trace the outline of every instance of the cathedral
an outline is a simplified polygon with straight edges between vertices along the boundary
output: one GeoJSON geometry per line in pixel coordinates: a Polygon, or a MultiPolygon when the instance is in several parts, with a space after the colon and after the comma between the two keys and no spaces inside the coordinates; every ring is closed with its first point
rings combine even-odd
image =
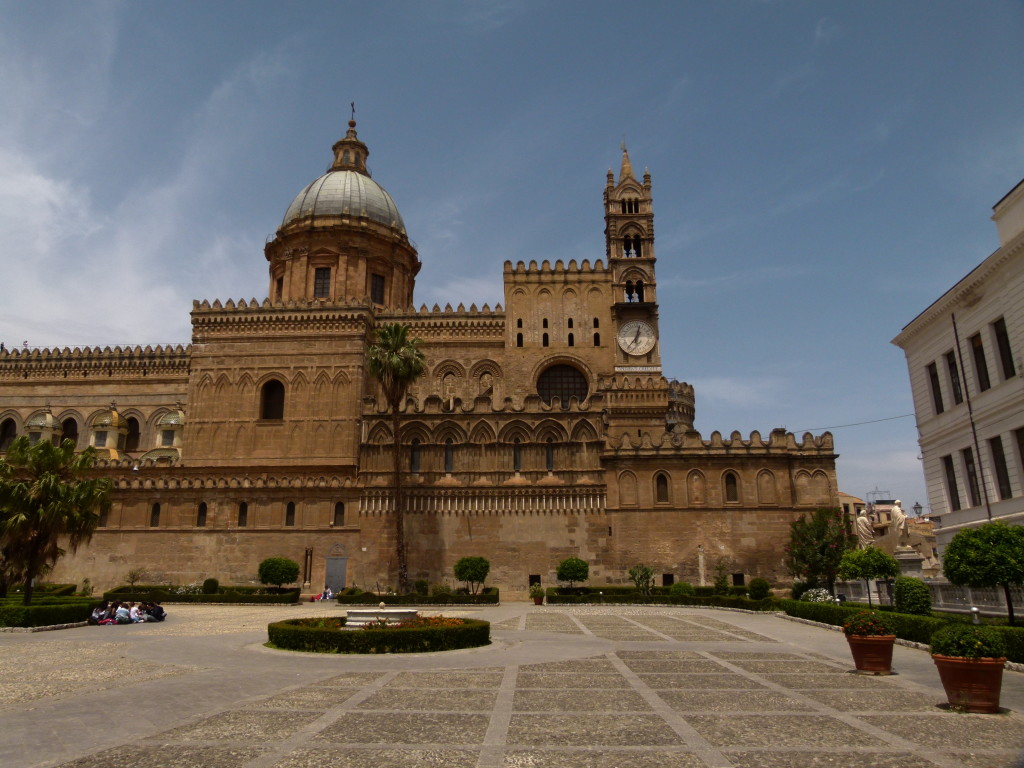
{"type": "Polygon", "coordinates": [[[662,345],[685,342],[660,328],[651,175],[636,176],[624,147],[618,177],[609,170],[603,192],[606,253],[591,260],[504,263],[504,305],[414,306],[414,286],[422,264],[393,199],[367,171],[368,150],[352,122],[333,150],[331,168],[295,195],[266,250],[268,298],[193,303],[191,343],[177,346],[0,350],[0,453],[17,434],[95,447],[98,473],[113,481],[113,504],[88,545],[59,561],[49,580],[114,586],[131,570],[142,570],[145,582],[183,584],[213,576],[225,584],[254,584],[259,561],[284,555],[300,563],[302,582],[315,592],[325,585],[383,589],[397,584],[391,421],[376,381],[368,372],[367,349],[379,324],[400,323],[420,342],[428,366],[404,402],[400,434],[409,579],[453,582],[452,565],[463,556],[484,556],[492,563],[488,584],[519,595],[533,582],[554,586],[557,563],[573,555],[590,563],[591,583],[622,583],[637,562],[653,567],[659,583],[710,583],[722,567],[738,585],[755,576],[785,582],[783,554],[791,520],[814,508],[838,503],[832,434],[794,436],[784,431],[702,435],[694,430],[695,394],[691,385],[665,377],[661,362],[662,345]]]}

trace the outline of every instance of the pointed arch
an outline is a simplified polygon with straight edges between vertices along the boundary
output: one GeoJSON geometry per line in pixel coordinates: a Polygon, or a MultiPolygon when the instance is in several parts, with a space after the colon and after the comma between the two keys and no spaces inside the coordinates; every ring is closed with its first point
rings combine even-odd
{"type": "Polygon", "coordinates": [[[722,497],[725,503],[741,503],[741,486],[738,473],[733,470],[726,470],[722,475],[722,497]]]}
{"type": "Polygon", "coordinates": [[[571,440],[574,442],[590,442],[598,439],[598,435],[596,430],[590,422],[584,420],[579,422],[573,427],[571,440]]]}
{"type": "Polygon", "coordinates": [[[637,491],[637,481],[634,473],[627,470],[620,473],[618,477],[619,499],[620,506],[637,506],[638,502],[637,491]]]}
{"type": "Polygon", "coordinates": [[[435,431],[435,442],[444,443],[448,440],[452,440],[456,444],[461,444],[466,442],[466,436],[462,427],[455,422],[447,421],[440,424],[435,431]]]}
{"type": "Polygon", "coordinates": [[[656,504],[667,504],[671,503],[671,482],[669,473],[666,471],[660,471],[655,473],[654,478],[654,498],[656,504]]]}
{"type": "Polygon", "coordinates": [[[565,442],[567,437],[564,426],[558,421],[551,419],[545,419],[538,424],[534,430],[534,441],[543,443],[549,438],[558,443],[565,442]]]}
{"type": "Polygon", "coordinates": [[[529,442],[531,438],[531,431],[529,427],[525,422],[518,420],[514,420],[502,426],[499,431],[498,437],[498,441],[504,443],[513,443],[517,438],[523,443],[529,442]]]}
{"type": "Polygon", "coordinates": [[[776,505],[778,502],[778,496],[775,478],[774,474],[770,470],[764,469],[757,474],[757,481],[758,503],[762,505],[776,505]]]}
{"type": "Polygon", "coordinates": [[[701,470],[691,470],[687,477],[687,485],[688,501],[691,506],[698,506],[706,504],[707,498],[706,478],[701,470]]]}
{"type": "Polygon", "coordinates": [[[367,443],[374,445],[390,445],[392,442],[392,435],[390,427],[383,422],[379,422],[370,429],[367,439],[367,443]]]}
{"type": "Polygon", "coordinates": [[[479,421],[470,429],[470,442],[479,445],[493,444],[496,440],[496,436],[493,427],[487,422],[483,421],[479,421]]]}

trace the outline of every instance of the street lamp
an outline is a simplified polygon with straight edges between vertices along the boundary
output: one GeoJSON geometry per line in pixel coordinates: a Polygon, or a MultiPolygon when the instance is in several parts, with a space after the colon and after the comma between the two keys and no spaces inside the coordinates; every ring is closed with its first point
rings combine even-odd
{"type": "Polygon", "coordinates": [[[915,517],[920,517],[923,507],[919,502],[915,502],[912,508],[914,513],[915,517]]]}

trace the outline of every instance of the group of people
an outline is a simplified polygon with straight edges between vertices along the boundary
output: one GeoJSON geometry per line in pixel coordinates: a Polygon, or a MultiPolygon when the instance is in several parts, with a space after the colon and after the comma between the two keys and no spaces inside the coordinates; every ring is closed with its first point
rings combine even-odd
{"type": "Polygon", "coordinates": [[[331,600],[334,598],[334,594],[328,585],[323,592],[312,597],[311,601],[316,601],[331,600]]]}
{"type": "Polygon", "coordinates": [[[101,605],[94,608],[89,620],[90,624],[105,625],[163,621],[166,617],[166,613],[161,605],[156,602],[110,602],[104,601],[101,605]]]}

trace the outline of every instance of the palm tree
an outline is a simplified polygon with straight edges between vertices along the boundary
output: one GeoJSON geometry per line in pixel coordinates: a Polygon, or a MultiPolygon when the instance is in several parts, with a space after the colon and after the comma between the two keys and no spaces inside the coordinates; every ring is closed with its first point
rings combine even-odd
{"type": "Polygon", "coordinates": [[[67,545],[72,552],[89,541],[99,522],[99,511],[108,509],[111,482],[106,479],[85,477],[96,461],[95,451],[90,448],[76,455],[74,440],[65,440],[58,446],[45,439],[32,444],[26,435],[11,442],[5,458],[0,459],[0,543],[8,571],[24,579],[24,605],[31,604],[34,579],[66,553],[59,544],[62,537],[67,537],[67,545]]]}
{"type": "Polygon", "coordinates": [[[376,341],[368,347],[368,365],[370,372],[379,382],[390,411],[392,424],[394,488],[393,502],[395,518],[399,592],[408,593],[408,569],[406,553],[401,465],[401,451],[400,428],[401,409],[410,385],[423,375],[425,368],[425,356],[419,348],[421,340],[417,338],[409,338],[409,326],[396,323],[388,323],[376,328],[376,341]]]}

